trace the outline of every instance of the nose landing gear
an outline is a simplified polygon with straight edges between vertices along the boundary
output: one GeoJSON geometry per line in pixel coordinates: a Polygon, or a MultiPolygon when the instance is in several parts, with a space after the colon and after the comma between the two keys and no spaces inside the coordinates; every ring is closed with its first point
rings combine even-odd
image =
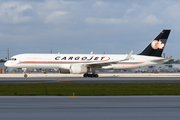
{"type": "Polygon", "coordinates": [[[24,74],[24,78],[27,78],[28,76],[26,72],[26,68],[22,68],[24,74]]]}
{"type": "Polygon", "coordinates": [[[25,72],[24,77],[24,78],[28,78],[26,77],[28,76],[25,72]]]}

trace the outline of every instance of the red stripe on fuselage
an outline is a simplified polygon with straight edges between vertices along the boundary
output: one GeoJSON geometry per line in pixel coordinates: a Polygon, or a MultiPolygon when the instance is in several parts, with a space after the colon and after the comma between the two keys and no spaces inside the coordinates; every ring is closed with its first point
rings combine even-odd
{"type": "MultiPolygon", "coordinates": [[[[80,64],[77,62],[75,63],[71,62],[73,63],[69,62],[70,63],[66,62],[24,62],[22,63],[18,63],[21,64],[80,64]]],[[[123,65],[135,65],[144,63],[145,62],[141,62],[139,63],[118,63],[116,64],[123,65]]],[[[85,63],[89,63],[89,61],[87,62],[83,62],[85,63]]],[[[91,62],[93,62],[92,60],[91,62]]],[[[96,60],[95,62],[97,62],[96,60]]],[[[80,61],[80,63],[81,63],[81,62],[80,61]]]]}

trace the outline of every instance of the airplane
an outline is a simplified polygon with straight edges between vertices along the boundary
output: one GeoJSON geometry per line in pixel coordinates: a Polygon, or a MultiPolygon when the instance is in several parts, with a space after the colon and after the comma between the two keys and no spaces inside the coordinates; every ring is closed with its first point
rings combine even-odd
{"type": "Polygon", "coordinates": [[[17,68],[22,68],[24,71],[24,77],[27,77],[26,68],[52,68],[50,69],[56,68],[60,69],[60,72],[63,73],[79,74],[83,74],[84,77],[98,77],[98,75],[95,71],[95,70],[104,69],[114,69],[112,70],[118,69],[122,70],[140,68],[164,63],[169,61],[170,60],[175,59],[173,58],[162,58],[161,56],[167,41],[169,35],[171,30],[162,30],[156,38],[152,40],[149,44],[142,52],[138,54],[132,55],[133,51],[131,51],[128,55],[116,54],[93,54],[93,52],[90,53],[92,54],[19,54],[14,56],[4,64],[6,67],[17,68]]]}

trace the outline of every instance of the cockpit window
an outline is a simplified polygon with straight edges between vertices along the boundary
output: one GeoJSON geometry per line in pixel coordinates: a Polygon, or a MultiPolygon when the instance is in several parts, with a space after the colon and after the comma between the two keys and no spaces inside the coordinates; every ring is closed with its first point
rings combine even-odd
{"type": "Polygon", "coordinates": [[[16,61],[16,58],[11,58],[11,60],[16,61]]]}

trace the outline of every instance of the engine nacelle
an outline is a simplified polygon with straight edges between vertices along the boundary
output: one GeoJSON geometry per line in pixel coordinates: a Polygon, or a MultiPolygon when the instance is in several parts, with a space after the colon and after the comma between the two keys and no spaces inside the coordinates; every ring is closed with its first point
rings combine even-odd
{"type": "Polygon", "coordinates": [[[74,74],[83,74],[88,72],[88,71],[87,67],[86,67],[82,65],[78,65],[74,64],[70,66],[70,72],[74,74]]]}

